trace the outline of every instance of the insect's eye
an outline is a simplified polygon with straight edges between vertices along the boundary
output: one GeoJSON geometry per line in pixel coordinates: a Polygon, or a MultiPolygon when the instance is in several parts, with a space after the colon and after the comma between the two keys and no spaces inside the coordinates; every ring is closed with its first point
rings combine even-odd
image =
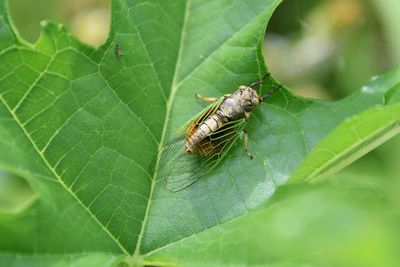
{"type": "Polygon", "coordinates": [[[250,103],[245,103],[247,104],[243,106],[243,109],[247,112],[251,111],[253,109],[253,105],[250,103]]]}

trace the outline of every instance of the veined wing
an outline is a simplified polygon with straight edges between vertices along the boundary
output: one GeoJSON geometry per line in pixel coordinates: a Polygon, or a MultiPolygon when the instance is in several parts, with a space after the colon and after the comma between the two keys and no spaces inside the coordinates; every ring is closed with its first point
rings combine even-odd
{"type": "Polygon", "coordinates": [[[211,105],[180,129],[170,140],[159,153],[159,157],[158,180],[165,180],[165,188],[170,191],[175,192],[182,190],[199,180],[202,176],[214,168],[226,154],[229,149],[237,139],[239,135],[242,131],[245,125],[245,119],[241,119],[228,122],[222,127],[200,141],[195,148],[200,149],[207,152],[207,156],[201,156],[197,154],[188,154],[184,152],[187,135],[193,133],[202,122],[215,113],[222,102],[223,98],[211,105]]]}
{"type": "MultiPolygon", "coordinates": [[[[196,148],[200,149],[206,152],[209,156],[205,162],[212,162],[213,157],[218,159],[216,160],[222,159],[230,148],[234,143],[237,139],[244,128],[246,121],[245,118],[227,122],[224,126],[218,129],[214,132],[202,140],[197,144],[196,148]]],[[[213,164],[216,165],[216,163],[213,164]]]]}
{"type": "Polygon", "coordinates": [[[221,104],[224,98],[222,97],[211,104],[189,121],[174,134],[162,148],[153,162],[153,168],[156,173],[157,171],[157,180],[168,180],[168,177],[180,175],[188,178],[188,180],[194,182],[198,179],[196,175],[190,176],[196,173],[198,165],[197,161],[201,159],[196,155],[185,154],[184,150],[185,148],[185,143],[187,136],[197,129],[198,126],[213,114],[215,113],[221,104]]]}
{"type": "Polygon", "coordinates": [[[169,173],[166,178],[165,184],[165,188],[170,191],[175,192],[180,191],[193,184],[210,171],[220,162],[235,142],[244,128],[246,122],[245,119],[228,122],[228,123],[199,142],[198,147],[202,147],[203,151],[206,150],[210,151],[209,156],[205,157],[197,154],[187,154],[183,153],[178,155],[169,173]]]}

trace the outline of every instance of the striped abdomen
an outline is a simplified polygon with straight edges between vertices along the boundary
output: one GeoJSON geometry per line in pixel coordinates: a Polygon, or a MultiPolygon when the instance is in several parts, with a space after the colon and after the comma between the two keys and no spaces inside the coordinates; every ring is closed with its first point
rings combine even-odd
{"type": "Polygon", "coordinates": [[[185,152],[189,153],[198,154],[202,156],[209,156],[213,154],[213,151],[210,150],[210,146],[206,144],[202,145],[202,140],[210,135],[218,129],[222,127],[225,123],[217,114],[213,114],[207,119],[197,127],[193,127],[191,132],[188,133],[186,140],[185,148],[185,152]]]}

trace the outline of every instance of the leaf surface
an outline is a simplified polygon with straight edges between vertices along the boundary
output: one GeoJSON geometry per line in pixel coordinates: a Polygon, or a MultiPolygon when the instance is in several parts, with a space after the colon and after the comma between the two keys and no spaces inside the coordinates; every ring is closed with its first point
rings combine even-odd
{"type": "Polygon", "coordinates": [[[389,204],[384,185],[362,176],[363,183],[347,182],[349,183],[324,184],[301,186],[284,186],[275,194],[267,204],[262,205],[244,216],[239,217],[176,243],[172,243],[150,253],[145,258],[150,262],[157,262],[161,264],[167,262],[175,262],[179,266],[270,266],[277,267],[310,266],[324,266],[328,264],[335,266],[377,266],[381,265],[390,266],[396,266],[400,264],[397,251],[399,230],[398,215],[392,212],[395,205],[389,204]]]}

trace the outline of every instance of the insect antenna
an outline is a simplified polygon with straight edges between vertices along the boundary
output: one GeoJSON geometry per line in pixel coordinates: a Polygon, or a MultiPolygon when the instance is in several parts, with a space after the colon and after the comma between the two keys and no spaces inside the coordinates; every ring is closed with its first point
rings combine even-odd
{"type": "Polygon", "coordinates": [[[270,73],[266,73],[262,79],[253,83],[249,85],[250,88],[254,88],[252,87],[262,84],[265,80],[266,78],[270,76],[270,73]]]}
{"type": "MultiPolygon", "coordinates": [[[[278,90],[282,88],[283,87],[282,85],[278,83],[278,86],[272,88],[272,90],[266,94],[262,96],[261,97],[261,101],[262,101],[273,94],[274,93],[278,90]]],[[[268,77],[271,75],[269,72],[267,72],[262,79],[253,83],[248,86],[252,88],[255,86],[262,84],[266,79],[268,77]]]]}
{"type": "Polygon", "coordinates": [[[265,100],[265,99],[274,94],[274,93],[284,87],[283,86],[282,84],[278,84],[278,86],[272,88],[272,90],[271,90],[266,94],[262,96],[261,97],[261,101],[265,100]]]}

